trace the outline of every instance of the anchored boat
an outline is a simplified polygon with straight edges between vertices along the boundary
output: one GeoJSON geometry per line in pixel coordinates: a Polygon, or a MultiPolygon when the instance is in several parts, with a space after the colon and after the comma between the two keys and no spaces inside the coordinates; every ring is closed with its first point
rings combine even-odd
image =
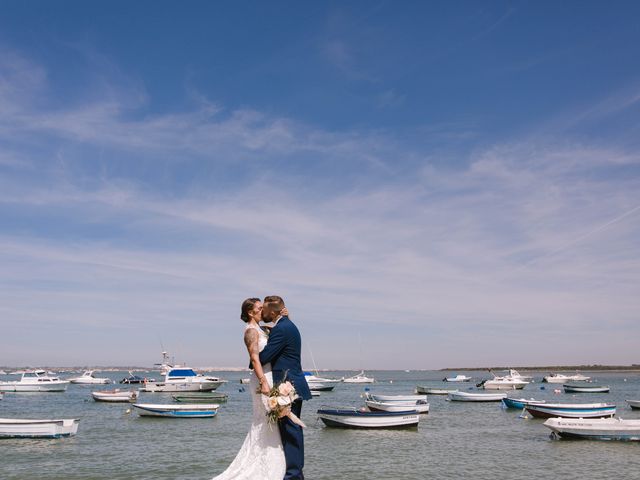
{"type": "Polygon", "coordinates": [[[545,426],[552,430],[553,434],[563,438],[574,438],[585,439],[608,440],[640,441],[640,420],[625,420],[618,418],[588,419],[573,419],[551,418],[544,422],[545,426]]]}
{"type": "Polygon", "coordinates": [[[134,404],[132,405],[140,416],[166,417],[175,418],[203,418],[216,416],[219,404],[134,404]]]}
{"type": "Polygon", "coordinates": [[[91,392],[92,396],[94,400],[100,402],[123,403],[132,402],[136,401],[138,395],[136,391],[130,390],[126,390],[114,389],[116,390],[111,390],[95,391],[91,392]]]}
{"type": "Polygon", "coordinates": [[[569,418],[597,418],[614,417],[616,410],[616,405],[605,403],[579,404],[557,403],[528,403],[524,408],[533,416],[539,418],[552,418],[556,417],[569,418]]]}
{"type": "Polygon", "coordinates": [[[592,385],[587,383],[582,384],[564,384],[563,388],[566,393],[609,393],[611,387],[607,386],[592,385]]]}
{"type": "Polygon", "coordinates": [[[30,370],[22,372],[20,380],[16,381],[4,381],[0,382],[0,392],[65,392],[70,382],[54,376],[50,376],[45,370],[30,370]]]}
{"type": "Polygon", "coordinates": [[[0,418],[0,438],[57,438],[75,435],[78,429],[78,419],[62,419],[46,420],[16,419],[0,418]]]}
{"type": "Polygon", "coordinates": [[[317,411],[318,417],[324,422],[327,427],[348,428],[403,428],[416,427],[419,422],[419,416],[418,412],[414,410],[398,412],[375,412],[360,410],[352,409],[321,409],[317,411]]]}
{"type": "Polygon", "coordinates": [[[507,397],[507,393],[490,393],[468,392],[454,391],[456,392],[448,392],[448,400],[453,401],[478,402],[491,402],[495,401],[498,402],[507,397]]]}
{"type": "Polygon", "coordinates": [[[70,378],[69,381],[75,384],[107,384],[111,383],[111,379],[104,377],[102,378],[94,376],[94,370],[88,370],[83,373],[80,377],[70,378]]]}
{"type": "Polygon", "coordinates": [[[214,390],[227,381],[213,376],[206,376],[196,373],[193,369],[186,367],[178,367],[176,368],[170,368],[165,377],[164,382],[145,382],[141,390],[145,392],[185,392],[200,391],[205,392],[214,390]]]}

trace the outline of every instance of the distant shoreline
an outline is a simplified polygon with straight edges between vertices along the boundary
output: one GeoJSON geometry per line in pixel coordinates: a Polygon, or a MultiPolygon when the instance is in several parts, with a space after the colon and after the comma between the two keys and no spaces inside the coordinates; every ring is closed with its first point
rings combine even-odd
{"type": "Polygon", "coordinates": [[[525,371],[618,371],[631,372],[636,371],[640,372],[640,365],[636,364],[630,365],[564,365],[542,366],[516,366],[508,367],[504,366],[484,367],[461,367],[455,368],[449,367],[440,369],[439,371],[467,371],[490,370],[496,371],[513,369],[525,371]]]}

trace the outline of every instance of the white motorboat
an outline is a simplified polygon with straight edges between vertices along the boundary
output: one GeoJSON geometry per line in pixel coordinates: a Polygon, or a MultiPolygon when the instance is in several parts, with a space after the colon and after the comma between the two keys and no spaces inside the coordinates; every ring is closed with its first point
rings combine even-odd
{"type": "Polygon", "coordinates": [[[17,381],[0,381],[0,392],[65,392],[70,382],[69,381],[54,377],[48,375],[46,371],[42,370],[31,370],[25,371],[21,374],[21,379],[17,381]]]}
{"type": "Polygon", "coordinates": [[[416,386],[416,393],[420,394],[435,395],[446,395],[451,392],[457,392],[459,389],[452,389],[434,388],[423,386],[416,386]]]}
{"type": "Polygon", "coordinates": [[[551,374],[543,377],[543,382],[552,383],[564,384],[570,381],[585,381],[590,380],[591,377],[585,376],[581,374],[576,373],[575,375],[567,375],[556,373],[551,373],[551,374]]]}
{"type": "Polygon", "coordinates": [[[566,393],[607,393],[611,390],[609,386],[596,385],[585,382],[581,384],[575,384],[577,383],[569,384],[564,384],[563,388],[566,393]]]}
{"type": "Polygon", "coordinates": [[[417,411],[391,412],[375,412],[352,409],[320,409],[317,412],[319,418],[324,422],[327,427],[350,428],[400,428],[417,427],[420,417],[417,411]]]}
{"type": "Polygon", "coordinates": [[[33,420],[31,419],[18,419],[0,418],[0,438],[57,438],[75,435],[78,429],[78,419],[33,420]]]}
{"type": "Polygon", "coordinates": [[[136,401],[138,395],[136,391],[132,390],[126,390],[114,389],[116,390],[111,390],[95,391],[91,392],[92,396],[95,401],[104,402],[121,403],[132,402],[136,401]]]}
{"type": "Polygon", "coordinates": [[[371,400],[383,402],[408,402],[427,401],[427,395],[412,394],[406,395],[387,395],[375,394],[368,392],[365,397],[372,399],[371,400]]]}
{"type": "Polygon", "coordinates": [[[626,401],[632,409],[640,409],[640,400],[626,400],[626,401]]]}
{"type": "Polygon", "coordinates": [[[486,390],[511,390],[522,389],[531,382],[524,380],[516,370],[510,370],[508,375],[501,376],[497,376],[491,372],[495,378],[482,381],[478,386],[483,388],[486,390]],[[515,371],[515,375],[511,374],[515,371]]]}
{"type": "Polygon", "coordinates": [[[453,401],[478,402],[498,402],[507,397],[507,393],[491,393],[469,392],[455,391],[457,392],[448,392],[448,400],[453,401]]]}
{"type": "Polygon", "coordinates": [[[177,418],[201,418],[212,417],[216,415],[219,408],[219,404],[136,404],[132,405],[140,416],[166,417],[177,418]]]}
{"type": "Polygon", "coordinates": [[[361,371],[360,373],[351,377],[341,379],[345,383],[356,383],[360,384],[365,383],[374,383],[376,379],[368,377],[364,374],[364,371],[361,371]]]}
{"type": "Polygon", "coordinates": [[[549,418],[542,424],[552,430],[553,434],[563,438],[581,438],[586,439],[609,440],[640,441],[640,420],[625,420],[618,418],[580,419],[549,418]]]}
{"type": "Polygon", "coordinates": [[[75,384],[108,384],[112,382],[109,378],[103,377],[102,378],[94,376],[94,370],[88,370],[83,373],[80,377],[70,378],[69,381],[75,384]]]}
{"type": "Polygon", "coordinates": [[[524,407],[531,415],[537,418],[553,418],[557,417],[568,418],[597,418],[614,417],[616,410],[616,405],[605,403],[580,404],[558,403],[537,403],[529,402],[524,407]]]}
{"type": "Polygon", "coordinates": [[[326,391],[332,391],[334,388],[336,383],[340,382],[341,380],[318,377],[310,372],[304,372],[305,378],[309,387],[310,391],[315,391],[319,392],[326,391]]]}
{"type": "Polygon", "coordinates": [[[0,375],[7,375],[7,374],[4,370],[0,370],[0,375]]]}
{"type": "Polygon", "coordinates": [[[140,390],[146,392],[177,392],[200,391],[212,391],[228,381],[216,377],[197,374],[193,369],[186,367],[177,367],[175,368],[170,368],[166,375],[164,382],[145,382],[140,390]]]}
{"type": "Polygon", "coordinates": [[[452,377],[446,377],[442,380],[448,382],[468,382],[472,380],[472,377],[471,377],[464,375],[459,374],[452,377]]]}

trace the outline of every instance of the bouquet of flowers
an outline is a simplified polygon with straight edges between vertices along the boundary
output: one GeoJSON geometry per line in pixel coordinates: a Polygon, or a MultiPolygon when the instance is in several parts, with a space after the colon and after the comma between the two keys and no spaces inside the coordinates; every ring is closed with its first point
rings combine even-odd
{"type": "Polygon", "coordinates": [[[307,426],[291,411],[291,405],[298,397],[294,387],[290,381],[285,381],[273,386],[271,389],[268,396],[266,396],[266,401],[267,415],[270,423],[275,423],[281,418],[288,417],[292,422],[304,428],[307,426]]]}

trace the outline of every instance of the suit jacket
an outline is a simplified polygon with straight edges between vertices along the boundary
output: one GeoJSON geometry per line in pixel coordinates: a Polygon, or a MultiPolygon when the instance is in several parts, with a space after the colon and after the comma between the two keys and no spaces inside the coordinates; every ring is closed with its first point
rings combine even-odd
{"type": "Polygon", "coordinates": [[[301,336],[295,324],[287,317],[282,317],[277,323],[275,327],[271,330],[267,344],[260,354],[260,360],[262,364],[271,363],[274,385],[279,383],[286,379],[291,381],[298,395],[304,400],[310,400],[312,397],[301,366],[301,336]]]}

